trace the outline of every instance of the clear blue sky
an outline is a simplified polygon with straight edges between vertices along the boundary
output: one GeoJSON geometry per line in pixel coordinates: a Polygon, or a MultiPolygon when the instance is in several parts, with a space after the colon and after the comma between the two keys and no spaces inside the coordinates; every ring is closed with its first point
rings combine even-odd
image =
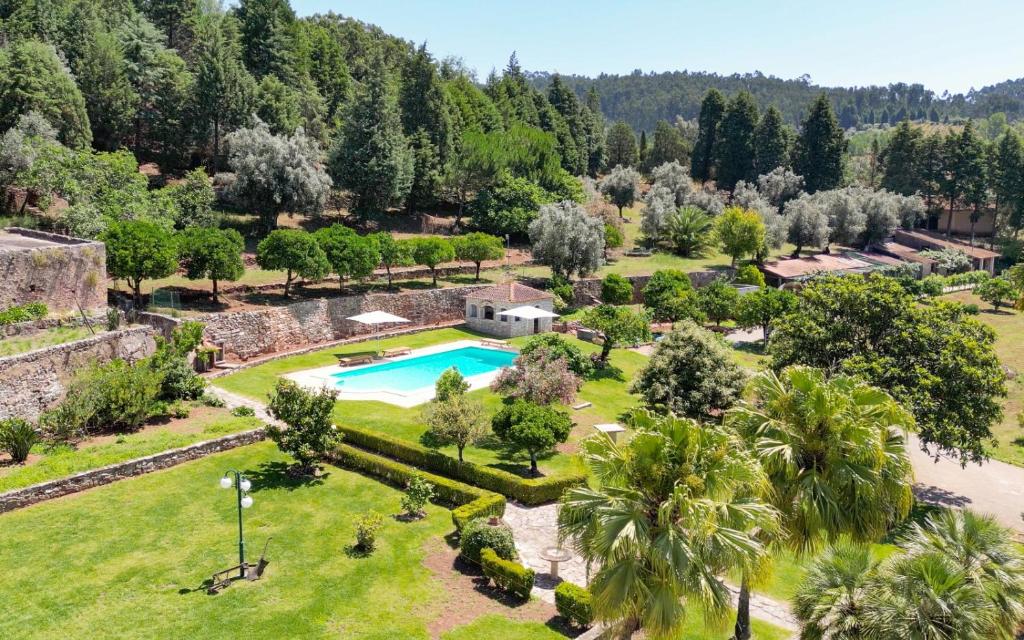
{"type": "Polygon", "coordinates": [[[388,32],[418,43],[425,41],[436,57],[459,56],[483,78],[493,68],[501,68],[515,49],[524,69],[595,75],[602,72],[624,74],[638,68],[648,71],[687,70],[728,73],[756,71],[791,79],[808,73],[814,83],[835,86],[919,82],[940,94],[945,90],[960,92],[1024,75],[1024,0],[898,0],[810,1],[704,0],[700,2],[659,0],[519,0],[515,2],[486,0],[291,0],[300,16],[331,11],[379,25],[388,32]]]}

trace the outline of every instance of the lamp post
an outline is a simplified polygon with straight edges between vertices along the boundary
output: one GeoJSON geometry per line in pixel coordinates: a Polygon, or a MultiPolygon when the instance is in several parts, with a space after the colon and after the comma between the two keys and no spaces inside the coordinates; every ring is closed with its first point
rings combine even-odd
{"type": "Polygon", "coordinates": [[[231,469],[224,473],[220,481],[220,488],[229,489],[234,485],[236,489],[238,518],[238,538],[240,578],[245,578],[245,545],[244,540],[242,510],[251,507],[254,499],[247,493],[251,488],[251,483],[241,472],[231,469]]]}

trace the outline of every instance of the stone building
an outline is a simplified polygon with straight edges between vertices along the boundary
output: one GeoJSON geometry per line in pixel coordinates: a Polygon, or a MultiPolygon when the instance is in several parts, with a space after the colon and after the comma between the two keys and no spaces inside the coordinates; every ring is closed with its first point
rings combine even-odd
{"type": "Polygon", "coordinates": [[[45,303],[50,314],[61,315],[78,313],[79,307],[87,313],[106,308],[106,294],[105,247],[103,243],[32,230],[12,227],[0,230],[0,310],[33,302],[45,303]]]}
{"type": "Polygon", "coordinates": [[[502,314],[503,311],[523,306],[532,306],[552,313],[554,297],[551,293],[535,289],[517,282],[510,282],[470,292],[466,294],[465,320],[468,327],[473,330],[490,335],[506,338],[549,332],[552,328],[552,318],[537,318],[533,319],[517,318],[502,314]]]}

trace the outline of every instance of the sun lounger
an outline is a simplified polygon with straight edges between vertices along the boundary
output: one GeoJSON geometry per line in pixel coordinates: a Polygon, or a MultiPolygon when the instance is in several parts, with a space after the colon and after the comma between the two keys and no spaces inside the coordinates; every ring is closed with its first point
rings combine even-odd
{"type": "Polygon", "coordinates": [[[493,339],[489,339],[485,338],[480,341],[481,346],[488,347],[504,349],[510,349],[511,345],[507,342],[503,340],[493,339]]]}
{"type": "Polygon", "coordinates": [[[338,363],[341,366],[352,366],[364,364],[371,364],[373,361],[373,357],[369,355],[364,355],[360,356],[338,357],[338,363]]]}
{"type": "Polygon", "coordinates": [[[404,347],[399,347],[388,349],[383,352],[384,357],[388,357],[388,358],[401,356],[411,354],[411,348],[402,346],[404,347]]]}

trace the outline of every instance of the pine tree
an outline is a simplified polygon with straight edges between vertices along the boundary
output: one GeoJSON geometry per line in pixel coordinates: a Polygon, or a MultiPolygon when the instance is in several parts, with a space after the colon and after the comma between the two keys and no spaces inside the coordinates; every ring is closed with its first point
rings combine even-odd
{"type": "Polygon", "coordinates": [[[606,138],[607,160],[608,167],[613,168],[617,166],[629,167],[638,165],[638,151],[636,137],[631,127],[625,121],[618,121],[611,128],[606,138]]]}
{"type": "Polygon", "coordinates": [[[427,133],[442,166],[447,162],[453,151],[454,135],[451,108],[435,63],[431,55],[427,52],[425,45],[421,45],[411,57],[402,70],[402,79],[399,99],[404,134],[410,138],[420,131],[427,133]]]}
{"type": "Polygon", "coordinates": [[[702,100],[700,112],[698,119],[698,133],[694,148],[691,165],[691,177],[703,183],[711,179],[714,162],[717,137],[719,124],[725,111],[726,103],[724,96],[716,89],[710,89],[702,100]]]}
{"type": "Polygon", "coordinates": [[[808,193],[837,188],[843,184],[843,155],[846,149],[846,141],[827,96],[822,92],[811,106],[807,118],[803,121],[800,133],[797,139],[794,154],[794,171],[805,178],[805,189],[808,193]]]}
{"type": "Polygon", "coordinates": [[[242,58],[248,71],[258,79],[270,73],[281,76],[286,76],[294,54],[290,29],[295,20],[295,15],[287,0],[240,0],[235,13],[239,22],[242,39],[242,58]]]}
{"type": "Polygon", "coordinates": [[[718,188],[732,191],[738,181],[752,182],[756,180],[754,132],[758,124],[758,113],[756,104],[750,92],[742,91],[729,101],[718,129],[717,147],[715,151],[716,159],[716,181],[718,188]]]}
{"type": "Polygon", "coordinates": [[[139,99],[128,79],[125,60],[121,45],[114,34],[97,28],[93,33],[83,56],[78,60],[75,71],[79,87],[82,91],[93,134],[93,143],[98,149],[109,150],[117,149],[128,135],[131,129],[139,99]]]}
{"type": "Polygon", "coordinates": [[[754,134],[755,160],[756,174],[761,175],[769,173],[776,168],[788,166],[789,161],[789,153],[790,139],[789,134],[783,122],[781,112],[774,106],[769,106],[759,122],[754,134]]]}

